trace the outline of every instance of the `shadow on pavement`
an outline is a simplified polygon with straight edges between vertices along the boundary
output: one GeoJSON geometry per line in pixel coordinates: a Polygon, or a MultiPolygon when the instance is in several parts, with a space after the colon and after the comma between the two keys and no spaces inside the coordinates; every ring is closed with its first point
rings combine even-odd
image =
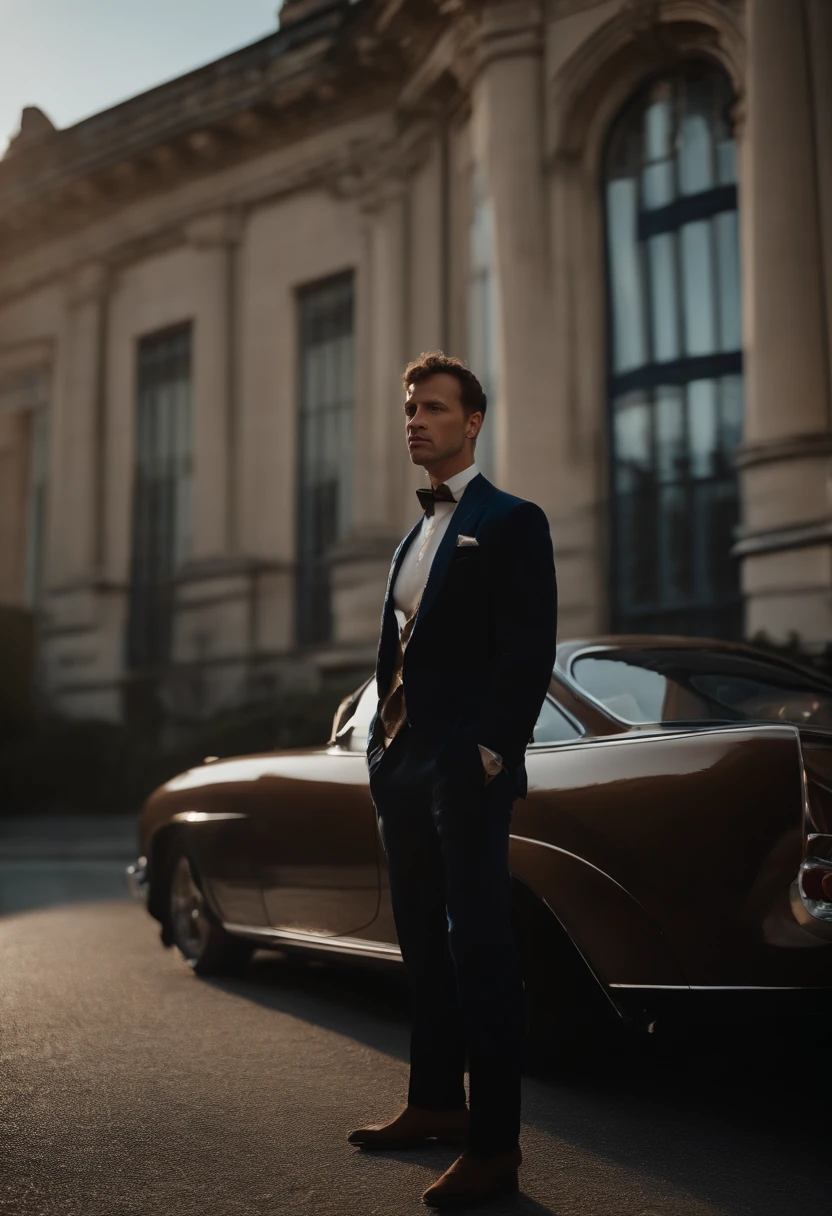
{"type": "MultiPolygon", "coordinates": [[[[707,1201],[720,1213],[773,1213],[783,1216],[811,1211],[832,1211],[832,1177],[828,1137],[832,1066],[828,1053],[829,1025],[818,1019],[792,1020],[780,1018],[749,1025],[680,1028],[652,1038],[588,1040],[565,1047],[558,1060],[531,1059],[524,1082],[524,1123],[556,1139],[599,1170],[611,1162],[707,1201]]],[[[362,970],[340,962],[314,963],[259,952],[244,977],[211,981],[226,991],[347,1035],[406,1062],[408,1056],[409,1002],[403,974],[362,970]]],[[[547,1212],[540,1205],[526,1206],[521,1195],[516,1211],[547,1212]]]]}

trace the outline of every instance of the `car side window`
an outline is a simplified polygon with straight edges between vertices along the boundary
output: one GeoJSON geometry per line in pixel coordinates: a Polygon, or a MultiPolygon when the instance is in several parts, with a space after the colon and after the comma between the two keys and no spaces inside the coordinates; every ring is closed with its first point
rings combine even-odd
{"type": "Polygon", "coordinates": [[[354,715],[350,721],[353,728],[349,736],[348,750],[365,753],[367,744],[370,724],[378,706],[378,693],[375,679],[372,679],[360,697],[354,715]]]}
{"type": "Polygon", "coordinates": [[[535,725],[533,741],[534,745],[555,743],[571,741],[580,738],[581,732],[566,716],[548,695],[544,701],[537,721],[535,725]]]}

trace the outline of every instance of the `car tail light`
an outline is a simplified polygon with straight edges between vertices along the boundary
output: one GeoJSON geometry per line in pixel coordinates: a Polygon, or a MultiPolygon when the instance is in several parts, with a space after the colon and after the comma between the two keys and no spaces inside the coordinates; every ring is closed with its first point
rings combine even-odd
{"type": "Polygon", "coordinates": [[[805,898],[812,901],[824,901],[827,897],[825,887],[828,878],[832,886],[832,871],[806,863],[801,874],[801,887],[805,898]]]}
{"type": "Polygon", "coordinates": [[[798,878],[798,888],[803,905],[812,916],[823,921],[832,922],[832,860],[811,856],[802,863],[798,878]]]}

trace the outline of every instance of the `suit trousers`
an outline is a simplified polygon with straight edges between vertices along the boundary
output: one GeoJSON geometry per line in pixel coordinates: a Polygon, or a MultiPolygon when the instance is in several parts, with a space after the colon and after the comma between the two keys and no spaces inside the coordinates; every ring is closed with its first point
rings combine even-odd
{"type": "Polygon", "coordinates": [[[465,1103],[464,1074],[467,1054],[469,1072],[470,1146],[483,1154],[504,1153],[518,1144],[520,1125],[522,1047],[525,1017],[523,984],[511,915],[508,843],[514,793],[512,780],[504,770],[486,785],[484,768],[481,787],[471,771],[441,775],[434,764],[438,745],[406,723],[370,770],[370,786],[387,860],[393,914],[411,993],[412,1017],[408,1102],[423,1108],[461,1108],[465,1103]]]}

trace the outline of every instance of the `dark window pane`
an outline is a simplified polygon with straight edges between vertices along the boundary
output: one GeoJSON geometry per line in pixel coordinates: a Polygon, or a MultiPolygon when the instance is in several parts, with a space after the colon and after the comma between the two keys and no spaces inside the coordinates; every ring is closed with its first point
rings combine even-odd
{"type": "Polygon", "coordinates": [[[714,187],[713,123],[714,119],[714,102],[713,73],[688,76],[685,89],[681,90],[679,100],[681,115],[677,140],[677,148],[680,194],[687,195],[700,193],[714,187]]]}
{"type": "Polygon", "coordinates": [[[659,499],[659,565],[661,578],[660,591],[661,601],[668,604],[689,599],[692,591],[691,581],[691,524],[686,491],[680,484],[661,487],[659,499]]]}
{"type": "Polygon", "coordinates": [[[191,329],[188,324],[139,340],[135,437],[130,596],[127,632],[127,662],[132,669],[153,668],[170,658],[174,572],[190,551],[192,531],[192,458],[191,329]]]}
{"type": "Polygon", "coordinates": [[[687,388],[688,424],[691,475],[696,478],[708,478],[717,471],[715,461],[719,446],[719,414],[716,382],[712,380],[691,381],[687,388]]]}
{"type": "Polygon", "coordinates": [[[634,393],[620,399],[616,406],[614,417],[617,486],[624,492],[634,488],[643,474],[652,474],[651,404],[646,394],[634,393]]]}
{"type": "Polygon", "coordinates": [[[724,376],[720,381],[721,399],[721,416],[720,443],[724,456],[728,462],[733,463],[733,455],[742,438],[744,407],[744,392],[743,377],[738,375],[724,376]]]}
{"type": "Polygon", "coordinates": [[[632,724],[693,721],[772,721],[832,728],[832,688],[826,679],[750,656],[695,649],[666,649],[620,651],[576,658],[571,674],[584,690],[620,720],[632,724]]]}
{"type": "Polygon", "coordinates": [[[637,238],[637,193],[635,181],[629,177],[609,182],[608,189],[608,215],[610,258],[611,262],[614,369],[621,372],[645,363],[647,356],[644,311],[642,292],[640,255],[637,238]]]}
{"type": "Polygon", "coordinates": [[[711,243],[711,220],[703,220],[683,225],[681,232],[681,243],[683,286],[683,309],[685,320],[685,352],[692,356],[709,354],[717,349],[715,308],[716,302],[713,279],[713,261],[711,243]]]}
{"type": "Polygon", "coordinates": [[[351,274],[302,290],[299,299],[301,344],[300,363],[299,470],[298,477],[296,638],[301,645],[329,641],[332,633],[329,549],[350,526],[352,505],[354,378],[353,320],[353,282],[351,274]]]}
{"type": "Polygon", "coordinates": [[[551,699],[547,697],[544,701],[537,721],[534,728],[533,737],[534,744],[555,743],[570,741],[580,737],[580,733],[559,709],[551,699]]]}
{"type": "Polygon", "coordinates": [[[676,268],[675,234],[663,233],[649,238],[647,245],[651,280],[650,284],[653,346],[654,359],[658,362],[673,360],[679,357],[678,324],[678,290],[676,268]]]}
{"type": "Polygon", "coordinates": [[[684,476],[687,459],[687,447],[685,429],[683,392],[678,386],[658,386],[655,396],[656,455],[657,474],[660,482],[675,482],[684,476]]]}
{"type": "Polygon", "coordinates": [[[722,213],[714,217],[719,288],[720,350],[727,351],[739,349],[742,345],[741,328],[739,252],[738,216],[736,211],[722,213]]]}

